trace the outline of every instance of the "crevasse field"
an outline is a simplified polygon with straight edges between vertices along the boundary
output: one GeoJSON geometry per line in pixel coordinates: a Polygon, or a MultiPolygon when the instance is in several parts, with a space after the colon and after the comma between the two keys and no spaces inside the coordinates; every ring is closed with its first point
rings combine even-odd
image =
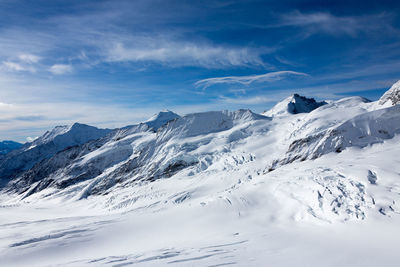
{"type": "Polygon", "coordinates": [[[204,112],[181,116],[170,111],[163,111],[143,123],[113,130],[101,129],[81,124],[59,127],[0,158],[1,193],[0,202],[0,266],[327,266],[398,266],[400,262],[400,104],[400,82],[396,82],[379,101],[372,102],[360,97],[350,97],[335,101],[320,102],[297,95],[290,96],[265,113],[256,114],[249,110],[204,112]]]}

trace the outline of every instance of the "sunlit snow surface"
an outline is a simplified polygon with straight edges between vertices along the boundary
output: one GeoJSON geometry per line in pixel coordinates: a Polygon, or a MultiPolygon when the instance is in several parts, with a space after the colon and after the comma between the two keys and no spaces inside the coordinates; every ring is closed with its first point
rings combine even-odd
{"type": "MultiPolygon", "coordinates": [[[[75,170],[80,166],[98,165],[105,169],[101,175],[63,188],[49,187],[32,194],[3,194],[1,198],[0,217],[0,266],[157,266],[161,265],[172,266],[398,266],[400,241],[400,164],[399,107],[381,107],[376,103],[369,103],[362,98],[352,97],[326,104],[309,113],[293,114],[268,118],[243,110],[235,112],[210,112],[178,117],[156,132],[127,128],[92,152],[85,154],[65,168],[75,170]],[[131,172],[121,182],[104,186],[131,159],[139,159],[146,163],[139,173],[131,172]],[[188,164],[173,174],[165,171],[179,161],[188,164]],[[145,157],[134,153],[150,146],[145,157]],[[151,174],[159,179],[142,179],[144,174],[151,174]]],[[[62,171],[56,179],[63,180],[67,172],[62,171]]]]}

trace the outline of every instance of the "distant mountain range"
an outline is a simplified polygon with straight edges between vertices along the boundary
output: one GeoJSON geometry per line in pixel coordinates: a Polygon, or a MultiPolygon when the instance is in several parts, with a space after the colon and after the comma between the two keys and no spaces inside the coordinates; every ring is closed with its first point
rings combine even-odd
{"type": "Polygon", "coordinates": [[[8,153],[13,150],[20,148],[22,145],[22,144],[17,142],[6,140],[1,142],[0,143],[0,155],[4,155],[8,153]]]}

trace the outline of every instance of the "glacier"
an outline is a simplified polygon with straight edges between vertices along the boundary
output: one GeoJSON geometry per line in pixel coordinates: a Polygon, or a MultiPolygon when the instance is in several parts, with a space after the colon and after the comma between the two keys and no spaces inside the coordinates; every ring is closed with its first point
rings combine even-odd
{"type": "Polygon", "coordinates": [[[295,94],[278,103],[268,111],[258,114],[246,109],[234,111],[213,111],[180,115],[168,110],[162,111],[144,122],[116,129],[102,129],[78,123],[57,127],[31,142],[0,157],[0,266],[11,266],[229,266],[397,266],[399,261],[397,249],[400,244],[400,157],[400,107],[398,100],[400,86],[398,81],[376,102],[360,97],[353,97],[318,102],[314,99],[295,94]]]}

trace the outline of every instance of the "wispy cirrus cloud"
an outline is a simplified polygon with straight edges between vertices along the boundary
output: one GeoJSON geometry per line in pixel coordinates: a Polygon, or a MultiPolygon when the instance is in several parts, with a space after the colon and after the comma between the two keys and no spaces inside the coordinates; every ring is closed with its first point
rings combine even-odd
{"type": "Polygon", "coordinates": [[[32,72],[32,73],[36,72],[36,69],[33,67],[29,65],[25,65],[18,62],[7,61],[3,61],[3,69],[5,69],[7,71],[13,71],[18,72],[25,71],[32,72]]]}
{"type": "Polygon", "coordinates": [[[103,48],[106,55],[106,61],[111,62],[151,62],[166,65],[173,67],[182,66],[194,66],[206,68],[219,68],[243,66],[261,66],[268,67],[267,63],[263,62],[261,55],[270,52],[270,49],[259,49],[244,47],[230,47],[184,41],[170,40],[160,37],[146,38],[136,37],[126,44],[120,43],[114,43],[111,47],[103,48]]]}
{"type": "Polygon", "coordinates": [[[37,71],[36,66],[37,68],[37,64],[40,59],[40,57],[32,54],[20,54],[17,56],[12,57],[11,56],[12,60],[6,60],[2,62],[2,69],[7,71],[22,72],[29,72],[33,73],[37,71]]]}
{"type": "Polygon", "coordinates": [[[54,74],[60,75],[61,74],[69,73],[73,71],[73,67],[71,65],[67,64],[53,64],[49,69],[50,72],[54,74]]]}
{"type": "Polygon", "coordinates": [[[29,28],[16,26],[8,28],[0,29],[0,59],[26,51],[25,61],[37,62],[42,59],[44,68],[38,70],[48,70],[52,64],[58,64],[68,58],[75,58],[74,67],[78,68],[82,65],[93,67],[103,63],[135,63],[128,67],[142,69],[144,65],[157,64],[166,67],[199,67],[209,69],[236,67],[258,67],[268,68],[272,66],[263,60],[262,56],[273,52],[277,48],[264,45],[260,46],[234,45],[224,42],[214,42],[206,37],[195,34],[186,27],[176,24],[192,20],[191,14],[196,8],[190,5],[177,5],[183,12],[179,12],[176,8],[170,9],[168,4],[159,4],[165,8],[154,8],[154,1],[116,1],[112,5],[107,1],[100,1],[99,4],[93,5],[89,12],[83,12],[51,16],[39,23],[36,19],[32,20],[29,28]],[[27,54],[38,54],[36,58],[27,54]],[[85,58],[81,57],[83,52],[85,58]]]}
{"type": "Polygon", "coordinates": [[[342,35],[353,36],[353,37],[362,32],[371,33],[382,30],[387,33],[398,32],[392,25],[391,21],[393,17],[390,13],[383,13],[367,15],[353,16],[336,16],[328,12],[321,12],[305,13],[298,11],[293,12],[280,15],[279,23],[273,25],[272,27],[283,27],[287,26],[300,27],[306,31],[302,33],[307,37],[316,33],[324,33],[332,35],[342,35]]]}
{"type": "Polygon", "coordinates": [[[271,72],[264,74],[259,75],[237,76],[233,76],[219,77],[203,79],[195,82],[195,87],[201,87],[204,89],[213,85],[220,84],[233,84],[237,83],[239,84],[248,85],[255,82],[269,82],[281,80],[289,76],[309,76],[308,74],[300,72],[290,71],[279,71],[275,72],[271,72]]]}
{"type": "Polygon", "coordinates": [[[30,64],[34,63],[38,63],[40,59],[40,57],[36,55],[30,54],[21,54],[17,57],[21,60],[19,61],[25,62],[30,64]]]}

